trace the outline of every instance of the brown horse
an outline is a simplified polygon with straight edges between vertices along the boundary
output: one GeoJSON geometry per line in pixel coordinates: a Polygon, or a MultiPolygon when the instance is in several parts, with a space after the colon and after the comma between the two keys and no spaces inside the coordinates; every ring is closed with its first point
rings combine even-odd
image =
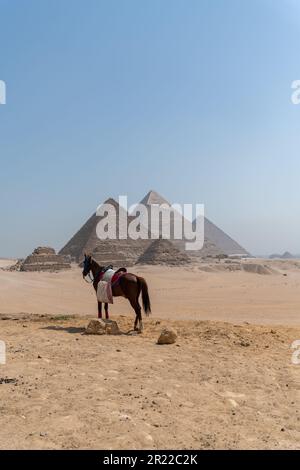
{"type": "MultiPolygon", "coordinates": [[[[147,284],[144,278],[138,276],[130,273],[123,273],[120,277],[117,282],[112,284],[112,291],[113,297],[117,297],[121,296],[127,298],[129,301],[136,314],[136,318],[134,324],[134,331],[143,331],[143,325],[141,311],[141,307],[139,303],[139,297],[142,292],[142,301],[145,313],[148,316],[151,312],[151,307],[147,284]]],[[[92,280],[94,289],[97,293],[98,284],[101,279],[100,275],[103,271],[103,269],[90,255],[84,254],[83,272],[82,273],[84,278],[92,272],[93,278],[92,280]]],[[[102,318],[102,303],[98,301],[98,318],[102,318]]],[[[105,309],[106,319],[109,319],[108,304],[105,303],[105,309]]]]}

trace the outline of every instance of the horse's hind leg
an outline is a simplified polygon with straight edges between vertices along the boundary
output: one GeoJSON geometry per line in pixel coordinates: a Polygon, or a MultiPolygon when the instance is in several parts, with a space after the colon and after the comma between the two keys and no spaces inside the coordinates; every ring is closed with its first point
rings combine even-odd
{"type": "Polygon", "coordinates": [[[141,312],[141,308],[139,304],[138,300],[133,300],[135,301],[130,300],[130,303],[136,314],[136,316],[134,324],[134,330],[137,331],[142,331],[143,327],[142,322],[141,312]],[[138,326],[138,322],[139,324],[139,329],[138,326]]]}
{"type": "Polygon", "coordinates": [[[143,330],[142,312],[142,309],[139,303],[139,298],[141,290],[141,288],[137,294],[136,300],[137,308],[138,311],[137,314],[139,325],[139,331],[142,332],[143,330]]]}
{"type": "Polygon", "coordinates": [[[141,307],[140,306],[139,319],[139,325],[140,325],[139,327],[140,331],[143,331],[144,327],[143,326],[142,315],[141,311],[141,307]]]}
{"type": "Polygon", "coordinates": [[[142,313],[142,309],[139,303],[138,297],[136,301],[137,306],[137,310],[136,310],[138,322],[139,322],[139,331],[142,332],[143,330],[142,313]]]}
{"type": "Polygon", "coordinates": [[[102,319],[102,303],[100,302],[98,302],[98,318],[102,319]]]}
{"type": "Polygon", "coordinates": [[[106,319],[109,319],[108,304],[109,303],[105,303],[105,313],[106,319]]]}

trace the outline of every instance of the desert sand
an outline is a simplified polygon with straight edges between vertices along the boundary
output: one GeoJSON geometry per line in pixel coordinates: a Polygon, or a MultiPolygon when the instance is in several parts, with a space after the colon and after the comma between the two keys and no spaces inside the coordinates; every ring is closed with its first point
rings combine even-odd
{"type": "MultiPolygon", "coordinates": [[[[300,325],[300,262],[288,261],[264,261],[264,265],[271,266],[275,273],[274,275],[259,275],[242,271],[223,271],[225,265],[221,264],[202,265],[182,268],[159,266],[135,266],[131,271],[146,278],[149,285],[152,304],[153,317],[158,318],[181,320],[216,320],[239,323],[246,321],[255,324],[267,324],[300,325]]],[[[97,309],[95,294],[91,285],[85,282],[78,267],[59,273],[44,273],[40,272],[28,273],[0,271],[0,313],[13,313],[64,314],[96,315],[97,309]]],[[[133,318],[133,312],[126,299],[118,298],[110,309],[113,314],[127,314],[133,318]]]]}
{"type": "MultiPolygon", "coordinates": [[[[268,276],[241,271],[224,271],[216,265],[176,268],[140,266],[131,269],[148,280],[153,312],[144,322],[144,333],[136,336],[88,336],[83,334],[89,320],[96,317],[96,300],[92,287],[84,282],[79,269],[58,273],[27,273],[0,271],[0,339],[7,343],[7,363],[0,366],[0,415],[2,425],[0,429],[0,448],[21,449],[65,449],[88,448],[123,449],[212,449],[269,448],[300,449],[300,367],[291,363],[291,343],[300,338],[300,262],[275,261],[261,261],[273,270],[268,276]],[[156,342],[162,328],[169,325],[178,331],[177,344],[160,346],[156,342]]],[[[125,299],[117,299],[110,308],[111,314],[125,333],[132,327],[134,315],[125,299]]]]}
{"type": "Polygon", "coordinates": [[[6,268],[15,264],[17,260],[11,259],[0,259],[0,269],[2,268],[6,268]]]}

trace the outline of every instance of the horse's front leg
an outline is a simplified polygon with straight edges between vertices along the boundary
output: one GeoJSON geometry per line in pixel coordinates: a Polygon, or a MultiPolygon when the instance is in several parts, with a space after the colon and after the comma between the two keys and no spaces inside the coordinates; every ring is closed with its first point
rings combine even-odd
{"type": "Polygon", "coordinates": [[[102,319],[102,303],[100,302],[98,302],[98,318],[102,319]]]}
{"type": "Polygon", "coordinates": [[[108,304],[109,303],[105,303],[105,313],[106,319],[109,319],[108,304]]]}

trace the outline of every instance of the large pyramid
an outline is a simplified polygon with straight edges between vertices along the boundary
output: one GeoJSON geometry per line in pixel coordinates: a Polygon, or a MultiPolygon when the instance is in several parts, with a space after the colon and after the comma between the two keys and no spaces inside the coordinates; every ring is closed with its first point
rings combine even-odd
{"type": "MultiPolygon", "coordinates": [[[[222,251],[225,255],[242,255],[246,256],[250,254],[240,245],[222,230],[205,217],[204,220],[204,228],[205,238],[211,242],[222,251]]],[[[193,227],[195,227],[195,220],[193,223],[193,227]]]]}
{"type": "MultiPolygon", "coordinates": [[[[204,243],[203,248],[199,251],[189,251],[188,255],[193,258],[216,257],[220,255],[232,255],[236,254],[243,255],[248,255],[248,252],[224,232],[204,216],[204,243]]],[[[171,208],[171,204],[163,197],[154,191],[149,191],[147,195],[140,202],[148,207],[149,219],[151,222],[151,217],[150,213],[152,204],[153,205],[159,204],[160,205],[164,204],[165,208],[164,211],[168,212],[167,206],[171,208]]],[[[174,236],[171,231],[171,240],[178,250],[185,251],[185,244],[188,240],[187,239],[179,240],[174,239],[174,236]]],[[[195,229],[195,221],[192,223],[180,216],[183,222],[192,229],[195,229]]],[[[162,230],[163,229],[162,220],[160,220],[158,224],[158,236],[161,236],[162,230]]],[[[171,226],[174,218],[171,212],[171,226]]]]}
{"type": "Polygon", "coordinates": [[[140,203],[148,206],[156,204],[162,205],[163,204],[170,206],[170,203],[164,198],[155,191],[151,189],[141,201],[140,203]]]}
{"type": "MultiPolygon", "coordinates": [[[[161,239],[162,227],[162,220],[160,219],[158,225],[158,230],[152,234],[152,239],[144,240],[121,239],[118,237],[114,240],[109,239],[101,240],[97,237],[96,228],[101,218],[95,212],[62,249],[60,255],[68,255],[74,260],[81,263],[84,253],[91,253],[101,265],[105,265],[112,264],[117,267],[123,265],[130,266],[136,263],[153,242],[153,238],[161,239]]],[[[206,218],[204,219],[204,231],[205,239],[203,248],[199,251],[193,251],[185,252],[185,244],[186,240],[175,240],[172,231],[170,240],[176,249],[186,254],[190,258],[216,257],[225,254],[229,255],[238,254],[248,255],[247,251],[224,232],[206,218]]],[[[155,191],[151,191],[140,201],[148,208],[149,220],[151,220],[150,211],[152,205],[165,205],[165,211],[169,212],[170,203],[155,191]]],[[[111,198],[104,202],[109,203],[115,206],[118,222],[118,216],[122,210],[124,217],[128,225],[135,218],[128,213],[113,199],[111,198]]],[[[173,217],[171,212],[171,221],[172,223],[173,217]]],[[[180,216],[183,224],[184,218],[180,216]]],[[[191,221],[187,223],[192,226],[191,221]]],[[[160,247],[164,245],[157,244],[160,247]]]]}
{"type": "MultiPolygon", "coordinates": [[[[60,252],[61,255],[68,255],[77,262],[81,262],[85,253],[90,253],[102,266],[112,264],[117,267],[120,266],[130,266],[134,264],[139,256],[143,253],[148,246],[151,240],[142,240],[120,239],[118,236],[118,224],[117,227],[117,238],[114,240],[109,239],[103,240],[99,239],[96,232],[97,225],[103,217],[98,216],[95,212],[62,249],[60,252]]],[[[118,221],[119,214],[122,210],[128,225],[133,218],[126,213],[125,209],[121,207],[114,199],[110,198],[105,201],[105,204],[110,204],[114,206],[116,210],[117,220],[118,221]]]]}

